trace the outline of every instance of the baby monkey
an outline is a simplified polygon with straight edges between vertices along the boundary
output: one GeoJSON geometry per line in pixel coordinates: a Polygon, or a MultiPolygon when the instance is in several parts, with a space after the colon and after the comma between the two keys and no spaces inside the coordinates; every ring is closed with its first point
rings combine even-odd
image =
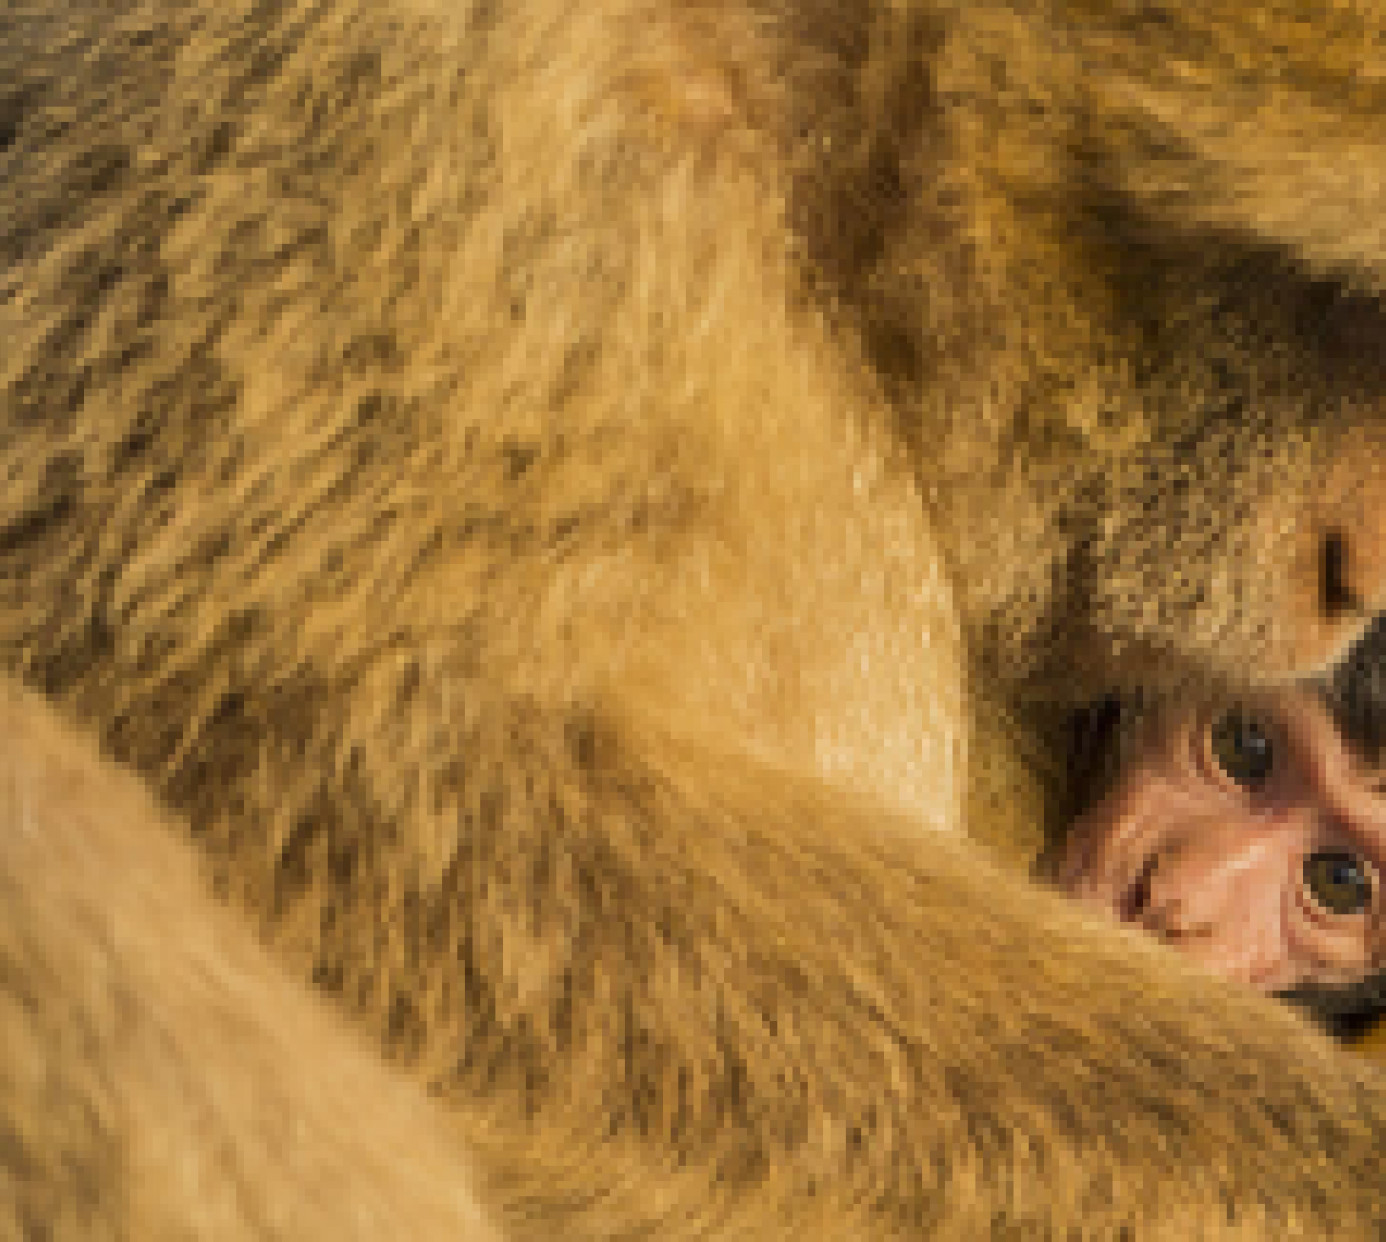
{"type": "Polygon", "coordinates": [[[1184,703],[1103,702],[1076,721],[1074,777],[1088,798],[1059,849],[1055,874],[1061,889],[1110,913],[1116,919],[1145,929],[1222,975],[1300,1004],[1337,1035],[1350,1038],[1370,1026],[1386,1006],[1386,775],[1380,764],[1386,732],[1386,622],[1378,621],[1331,680],[1315,689],[1283,690],[1231,701],[1184,703]]]}

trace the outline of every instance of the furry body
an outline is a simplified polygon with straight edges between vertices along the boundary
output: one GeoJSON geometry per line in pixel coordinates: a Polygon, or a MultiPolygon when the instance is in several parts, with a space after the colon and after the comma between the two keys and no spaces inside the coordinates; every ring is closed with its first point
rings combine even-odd
{"type": "Polygon", "coordinates": [[[1386,247],[1377,172],[1386,156],[1379,7],[1364,1],[1307,24],[1279,5],[1022,5],[356,0],[76,0],[5,5],[0,29],[0,658],[135,768],[190,825],[218,880],[289,963],[328,991],[450,1111],[501,1222],[526,1238],[1115,1236],[1158,1238],[1370,1235],[1381,1227],[1386,1084],[1269,1002],[1229,995],[1134,936],[1093,926],[967,842],[966,789],[987,758],[975,705],[1067,701],[1137,684],[1290,677],[1331,666],[1381,603],[1386,551],[1380,396],[1386,247]]]}

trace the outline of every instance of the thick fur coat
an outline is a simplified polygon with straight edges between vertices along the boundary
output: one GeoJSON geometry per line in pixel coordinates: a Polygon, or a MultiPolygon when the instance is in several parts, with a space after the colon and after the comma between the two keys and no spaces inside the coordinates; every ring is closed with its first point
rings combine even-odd
{"type": "MultiPolygon", "coordinates": [[[[982,851],[969,782],[1020,751],[994,718],[1130,685],[1288,678],[1329,668],[1362,629],[1386,587],[1383,13],[1374,0],[1304,14],[1290,3],[1012,4],[755,0],[10,0],[0,22],[0,659],[147,781],[196,838],[221,892],[428,1091],[466,1148],[486,1208],[514,1238],[1371,1237],[1385,1225],[1386,1083],[1266,1000],[1235,995],[1130,934],[1097,927],[982,851]]],[[[1,1147],[0,1230],[64,1187],[58,1158],[1,1147]]],[[[158,831],[120,827],[116,888],[158,831]]],[[[35,1097],[7,1087],[0,1123],[28,1126],[35,1097]]],[[[208,1080],[236,1074],[236,1049],[208,1042],[208,1080]]],[[[59,1074],[83,1050],[52,1045],[59,1074]]]]}

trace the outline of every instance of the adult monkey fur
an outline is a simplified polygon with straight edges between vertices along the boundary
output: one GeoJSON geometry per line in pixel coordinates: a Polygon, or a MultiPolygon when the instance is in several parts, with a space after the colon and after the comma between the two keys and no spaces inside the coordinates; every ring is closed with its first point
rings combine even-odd
{"type": "Polygon", "coordinates": [[[58,726],[46,704],[0,683],[0,962],[0,1098],[4,1103],[4,1157],[0,1161],[0,1236],[8,1238],[258,1239],[423,1239],[429,1242],[489,1242],[502,1236],[486,1226],[469,1194],[465,1152],[434,1107],[270,960],[247,927],[210,901],[183,840],[176,839],[132,776],[97,762],[90,741],[58,726]]]}
{"type": "MultiPolygon", "coordinates": [[[[964,786],[979,767],[982,707],[1072,702],[1138,684],[1288,679],[1330,668],[1382,602],[1386,560],[1382,414],[1382,6],[1361,2],[1303,15],[1290,4],[794,4],[520,1],[504,7],[417,0],[75,0],[0,11],[0,341],[0,640],[7,664],[84,722],[188,819],[219,876],[285,958],[339,998],[449,1109],[496,1212],[517,1238],[637,1237],[1372,1236],[1382,1227],[1386,1084],[1270,1001],[1233,995],[1135,934],[1099,927],[962,838],[964,786]]],[[[26,1125],[26,1097],[9,1096],[5,1124],[26,1125]]],[[[61,1162],[13,1166],[10,1186],[61,1162]]]]}

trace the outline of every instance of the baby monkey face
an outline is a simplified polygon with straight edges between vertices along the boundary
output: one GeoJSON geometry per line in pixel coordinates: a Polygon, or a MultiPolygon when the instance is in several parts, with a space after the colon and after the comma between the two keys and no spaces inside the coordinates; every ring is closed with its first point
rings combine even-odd
{"type": "Polygon", "coordinates": [[[1287,691],[1238,702],[1154,711],[1137,722],[1110,791],[1076,821],[1058,871],[1062,889],[1160,937],[1218,973],[1271,993],[1306,985],[1336,985],[1359,981],[1385,961],[1386,790],[1380,769],[1371,769],[1351,750],[1321,700],[1309,691],[1287,691]]]}

